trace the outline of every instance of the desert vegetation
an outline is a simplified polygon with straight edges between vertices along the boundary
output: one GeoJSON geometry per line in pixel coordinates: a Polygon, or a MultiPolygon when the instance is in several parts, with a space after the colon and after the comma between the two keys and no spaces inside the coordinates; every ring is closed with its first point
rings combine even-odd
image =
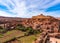
{"type": "Polygon", "coordinates": [[[21,25],[17,25],[15,29],[12,30],[7,30],[1,27],[0,27],[0,43],[8,43],[8,42],[12,42],[13,40],[17,40],[18,41],[18,43],[28,43],[29,42],[29,43],[32,43],[32,41],[34,41],[36,39],[36,35],[39,34],[40,32],[39,30],[35,30],[29,27],[25,27],[21,25]],[[6,38],[6,39],[5,39],[6,38]],[[29,38],[29,39],[28,38],[29,38]],[[3,40],[2,40],[3,39],[3,40]],[[28,39],[28,40],[27,40],[28,39]],[[23,41],[23,42],[22,42],[23,41]]]}

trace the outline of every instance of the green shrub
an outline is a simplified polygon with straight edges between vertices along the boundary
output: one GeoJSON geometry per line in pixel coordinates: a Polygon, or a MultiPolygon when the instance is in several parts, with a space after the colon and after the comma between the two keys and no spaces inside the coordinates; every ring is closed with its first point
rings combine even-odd
{"type": "Polygon", "coordinates": [[[17,29],[23,31],[27,31],[27,27],[26,29],[23,25],[19,24],[18,24],[16,28],[17,29]]]}
{"type": "Polygon", "coordinates": [[[25,35],[27,35],[36,34],[40,32],[39,30],[34,30],[33,28],[29,27],[25,27],[19,24],[16,28],[17,29],[21,31],[26,32],[25,35]]]}
{"type": "Polygon", "coordinates": [[[4,37],[3,36],[3,34],[0,34],[0,38],[4,37]]]}
{"type": "Polygon", "coordinates": [[[6,31],[6,29],[5,29],[0,26],[0,33],[5,33],[6,31]]]}
{"type": "Polygon", "coordinates": [[[0,29],[3,29],[2,25],[1,27],[0,25],[0,29]]]}
{"type": "Polygon", "coordinates": [[[40,33],[40,31],[39,30],[35,30],[29,27],[30,28],[27,28],[26,34],[28,34],[28,35],[40,33]]]}

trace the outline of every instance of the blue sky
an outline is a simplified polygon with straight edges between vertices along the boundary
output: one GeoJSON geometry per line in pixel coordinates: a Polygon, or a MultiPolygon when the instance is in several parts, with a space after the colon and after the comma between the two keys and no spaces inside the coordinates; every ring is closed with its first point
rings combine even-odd
{"type": "Polygon", "coordinates": [[[0,16],[4,16],[13,17],[24,17],[22,18],[28,17],[26,18],[38,15],[42,13],[42,14],[46,15],[50,15],[56,17],[60,17],[60,0],[0,0],[0,16]]]}

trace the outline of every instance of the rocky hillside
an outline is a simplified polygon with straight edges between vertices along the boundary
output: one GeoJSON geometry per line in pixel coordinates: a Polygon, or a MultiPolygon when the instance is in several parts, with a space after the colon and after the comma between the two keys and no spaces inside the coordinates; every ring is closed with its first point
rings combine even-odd
{"type": "Polygon", "coordinates": [[[20,24],[26,27],[30,27],[34,29],[43,29],[44,31],[44,29],[57,28],[59,29],[60,23],[60,21],[57,19],[51,16],[45,16],[42,14],[41,14],[37,16],[33,16],[32,18],[23,18],[11,17],[1,17],[0,15],[0,24],[6,24],[6,28],[8,25],[11,26],[9,25],[13,26],[11,25],[15,26],[19,24],[20,24]]]}
{"type": "MultiPolygon", "coordinates": [[[[45,16],[46,15],[41,14],[37,16],[34,16],[32,18],[0,17],[0,26],[2,26],[4,29],[10,30],[10,29],[15,29],[15,28],[17,25],[21,25],[25,27],[29,27],[33,29],[41,31],[42,33],[41,33],[40,37],[37,38],[37,40],[35,40],[35,43],[50,43],[50,38],[52,40],[52,37],[56,40],[56,38],[55,37],[59,37],[60,38],[59,36],[60,36],[60,20],[54,17],[51,16],[45,16]]],[[[58,39],[58,40],[60,40],[58,39]]],[[[54,41],[55,42],[55,41],[54,41]]],[[[59,41],[58,42],[59,42],[59,41]]]]}

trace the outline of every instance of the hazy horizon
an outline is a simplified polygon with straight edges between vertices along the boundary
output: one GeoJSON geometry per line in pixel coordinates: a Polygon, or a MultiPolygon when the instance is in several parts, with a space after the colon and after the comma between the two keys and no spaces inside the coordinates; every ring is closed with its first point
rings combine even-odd
{"type": "Polygon", "coordinates": [[[11,17],[16,17],[29,18],[33,16],[35,16],[42,13],[42,14],[47,15],[53,16],[56,17],[60,17],[60,0],[0,0],[0,16],[11,17]]]}

